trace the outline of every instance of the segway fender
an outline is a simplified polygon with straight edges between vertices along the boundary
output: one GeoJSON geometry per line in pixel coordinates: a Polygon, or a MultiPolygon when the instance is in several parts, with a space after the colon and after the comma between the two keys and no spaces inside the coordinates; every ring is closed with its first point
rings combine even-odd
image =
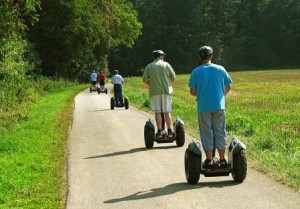
{"type": "Polygon", "coordinates": [[[146,122],[145,126],[147,126],[149,128],[154,130],[155,129],[154,122],[154,121],[150,119],[146,122]]]}
{"type": "Polygon", "coordinates": [[[234,154],[242,150],[245,150],[246,149],[246,145],[236,138],[233,138],[229,146],[229,152],[232,152],[234,154]]]}
{"type": "Polygon", "coordinates": [[[184,125],[183,119],[182,121],[181,119],[177,117],[174,122],[173,125],[174,128],[175,126],[175,131],[177,127],[184,125]]]}
{"type": "Polygon", "coordinates": [[[201,157],[202,157],[201,148],[201,144],[199,142],[195,142],[194,139],[188,146],[188,150],[200,156],[201,157]]]}
{"type": "Polygon", "coordinates": [[[246,150],[246,145],[239,140],[240,139],[234,138],[233,138],[228,148],[229,152],[228,160],[229,162],[227,163],[231,164],[231,168],[233,168],[233,163],[232,165],[234,155],[237,153],[239,153],[243,150],[246,150]]]}

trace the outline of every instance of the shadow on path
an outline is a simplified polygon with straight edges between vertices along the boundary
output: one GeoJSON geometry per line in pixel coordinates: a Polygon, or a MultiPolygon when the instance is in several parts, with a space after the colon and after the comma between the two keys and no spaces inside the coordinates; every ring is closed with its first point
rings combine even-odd
{"type": "Polygon", "coordinates": [[[128,150],[115,152],[111,153],[104,154],[102,155],[98,155],[84,158],[82,159],[87,159],[102,158],[116,156],[130,154],[138,152],[142,152],[146,151],[150,152],[152,150],[164,149],[177,148],[177,146],[166,146],[162,147],[157,147],[150,149],[148,149],[144,147],[136,148],[128,150]]]}
{"type": "Polygon", "coordinates": [[[112,199],[103,202],[106,203],[115,203],[124,201],[128,201],[144,199],[152,198],[173,194],[181,191],[195,189],[203,188],[205,187],[220,188],[237,185],[239,183],[237,183],[232,180],[229,180],[225,181],[211,182],[199,183],[195,185],[191,185],[187,183],[177,183],[168,185],[164,187],[157,188],[146,191],[141,191],[124,197],[112,199]]]}

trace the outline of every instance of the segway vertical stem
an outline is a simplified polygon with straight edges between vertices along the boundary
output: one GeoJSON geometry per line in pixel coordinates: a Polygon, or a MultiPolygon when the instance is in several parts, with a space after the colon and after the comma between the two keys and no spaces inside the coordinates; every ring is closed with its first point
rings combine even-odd
{"type": "Polygon", "coordinates": [[[165,130],[165,119],[164,114],[165,113],[161,112],[161,116],[162,126],[162,130],[165,130]]]}

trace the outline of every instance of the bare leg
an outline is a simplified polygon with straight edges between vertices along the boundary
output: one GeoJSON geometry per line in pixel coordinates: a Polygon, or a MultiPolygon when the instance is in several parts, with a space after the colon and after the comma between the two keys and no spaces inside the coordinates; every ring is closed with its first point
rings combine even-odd
{"type": "Polygon", "coordinates": [[[220,159],[224,159],[225,157],[225,149],[218,149],[218,151],[220,159]]]}
{"type": "Polygon", "coordinates": [[[171,114],[169,113],[164,113],[164,115],[167,126],[168,129],[171,129],[172,121],[171,114]]]}
{"type": "Polygon", "coordinates": [[[162,130],[162,120],[161,113],[155,113],[155,117],[156,123],[158,130],[162,130]]]}
{"type": "Polygon", "coordinates": [[[206,159],[207,159],[211,160],[212,158],[212,150],[205,150],[206,155],[206,159]]]}

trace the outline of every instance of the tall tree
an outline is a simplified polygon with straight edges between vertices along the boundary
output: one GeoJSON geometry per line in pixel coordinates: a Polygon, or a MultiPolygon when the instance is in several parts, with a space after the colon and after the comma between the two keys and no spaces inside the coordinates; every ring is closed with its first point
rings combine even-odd
{"type": "Polygon", "coordinates": [[[98,70],[107,66],[107,57],[110,51],[117,47],[122,46],[131,47],[136,39],[140,34],[141,26],[137,19],[137,16],[130,3],[124,0],[111,1],[109,0],[72,0],[68,1],[58,0],[43,0],[40,21],[37,27],[33,28],[33,41],[36,42],[43,61],[43,70],[46,75],[56,75],[78,80],[83,79],[87,79],[89,73],[92,69],[98,70]]]}
{"type": "Polygon", "coordinates": [[[0,106],[4,105],[15,100],[21,88],[26,75],[28,72],[33,71],[38,63],[38,59],[34,54],[33,48],[27,39],[26,33],[29,25],[33,25],[38,20],[37,17],[36,10],[39,5],[39,0],[32,0],[31,2],[25,1],[20,1],[2,0],[0,4],[0,76],[0,87],[1,91],[0,96],[0,106]]]}

